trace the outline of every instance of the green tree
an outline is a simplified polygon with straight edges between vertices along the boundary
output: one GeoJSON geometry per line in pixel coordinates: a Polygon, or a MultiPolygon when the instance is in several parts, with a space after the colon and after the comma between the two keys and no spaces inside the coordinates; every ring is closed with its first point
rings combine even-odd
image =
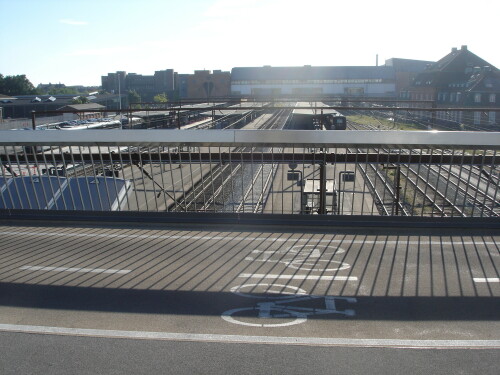
{"type": "Polygon", "coordinates": [[[167,95],[165,93],[161,93],[161,94],[156,95],[153,97],[153,101],[156,103],[167,103],[168,101],[167,95]]]}
{"type": "Polygon", "coordinates": [[[72,100],[72,104],[85,104],[89,103],[89,101],[87,97],[82,96],[78,96],[72,100]]]}
{"type": "Polygon", "coordinates": [[[0,73],[0,94],[9,95],[27,95],[38,94],[38,93],[33,84],[27,79],[26,75],[6,76],[5,77],[0,73]]]}
{"type": "Polygon", "coordinates": [[[64,87],[60,88],[51,88],[48,92],[49,95],[75,95],[79,93],[76,89],[72,88],[64,87]]]}
{"type": "Polygon", "coordinates": [[[141,101],[141,97],[135,90],[132,90],[128,91],[128,100],[130,104],[131,102],[131,108],[137,109],[135,108],[141,108],[141,105],[136,103],[140,103],[141,101]]]}

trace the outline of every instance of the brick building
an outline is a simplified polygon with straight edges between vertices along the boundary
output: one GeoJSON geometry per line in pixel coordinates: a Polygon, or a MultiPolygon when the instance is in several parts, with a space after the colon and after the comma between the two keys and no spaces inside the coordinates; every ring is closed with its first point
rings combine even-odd
{"type": "MultiPolygon", "coordinates": [[[[197,70],[191,75],[184,75],[184,80],[186,87],[184,90],[179,90],[180,93],[185,93],[186,94],[185,98],[190,99],[205,99],[209,100],[211,98],[229,97],[231,89],[231,76],[230,72],[226,72],[219,70],[215,70],[212,72],[209,70],[197,70]]],[[[181,94],[180,97],[184,98],[181,94]]]]}
{"type": "Polygon", "coordinates": [[[118,94],[119,92],[123,94],[129,91],[135,91],[140,95],[143,102],[148,102],[153,101],[153,96],[164,93],[170,98],[175,96],[175,73],[173,69],[167,69],[165,70],[155,71],[154,75],[144,75],[133,73],[127,73],[124,71],[119,71],[115,73],[109,73],[105,76],[101,76],[102,85],[102,89],[110,93],[118,94]]]}
{"type": "Polygon", "coordinates": [[[470,113],[455,111],[447,113],[443,111],[436,114],[437,120],[450,121],[457,123],[471,123],[477,125],[498,125],[500,120],[498,116],[500,104],[500,72],[497,68],[468,50],[467,46],[463,45],[460,49],[453,48],[451,52],[416,76],[405,92],[409,100],[433,100],[435,107],[440,108],[466,107],[471,108],[492,108],[487,111],[477,111],[470,113]]]}
{"type": "Polygon", "coordinates": [[[392,58],[385,61],[385,66],[393,68],[395,76],[396,90],[397,95],[402,99],[408,99],[407,89],[411,84],[414,80],[418,74],[424,71],[435,62],[430,61],[396,58],[392,58]]]}

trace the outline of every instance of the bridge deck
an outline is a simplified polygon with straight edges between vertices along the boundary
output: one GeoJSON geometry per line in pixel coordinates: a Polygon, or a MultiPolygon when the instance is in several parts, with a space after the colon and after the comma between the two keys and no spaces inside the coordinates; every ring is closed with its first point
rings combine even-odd
{"type": "Polygon", "coordinates": [[[487,346],[499,346],[500,236],[488,232],[470,233],[430,230],[406,231],[380,230],[369,233],[354,230],[314,231],[308,228],[249,227],[189,226],[121,226],[69,223],[55,226],[35,224],[3,224],[0,228],[0,331],[29,326],[185,334],[196,334],[308,338],[334,340],[361,344],[361,339],[405,341],[408,345],[452,339],[447,346],[481,343],[487,346]],[[270,308],[267,317],[263,303],[270,308]]]}

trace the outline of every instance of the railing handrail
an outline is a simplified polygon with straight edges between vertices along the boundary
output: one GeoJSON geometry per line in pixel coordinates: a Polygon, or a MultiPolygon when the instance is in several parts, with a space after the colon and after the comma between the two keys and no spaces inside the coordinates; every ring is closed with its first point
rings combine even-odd
{"type": "Polygon", "coordinates": [[[25,130],[23,131],[0,131],[0,146],[32,146],[36,145],[59,146],[158,146],[174,146],[179,144],[193,146],[247,146],[326,147],[374,147],[378,146],[398,148],[451,148],[484,149],[496,150],[500,149],[500,132],[464,132],[442,131],[321,131],[295,130],[179,130],[95,130],[67,131],[53,130],[35,131],[25,130]]]}

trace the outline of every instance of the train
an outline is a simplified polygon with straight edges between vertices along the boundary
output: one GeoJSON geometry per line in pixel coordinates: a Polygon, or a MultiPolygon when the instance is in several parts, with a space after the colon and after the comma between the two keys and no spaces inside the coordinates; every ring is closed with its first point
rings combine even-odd
{"type": "Polygon", "coordinates": [[[118,120],[107,119],[103,118],[104,119],[96,119],[79,121],[75,121],[65,122],[58,125],[59,130],[79,130],[112,129],[117,129],[121,128],[122,123],[118,120]]]}
{"type": "Polygon", "coordinates": [[[298,102],[295,107],[311,107],[311,109],[294,109],[290,125],[290,128],[300,130],[345,130],[347,125],[346,117],[339,112],[327,105],[321,102],[298,102]]]}

